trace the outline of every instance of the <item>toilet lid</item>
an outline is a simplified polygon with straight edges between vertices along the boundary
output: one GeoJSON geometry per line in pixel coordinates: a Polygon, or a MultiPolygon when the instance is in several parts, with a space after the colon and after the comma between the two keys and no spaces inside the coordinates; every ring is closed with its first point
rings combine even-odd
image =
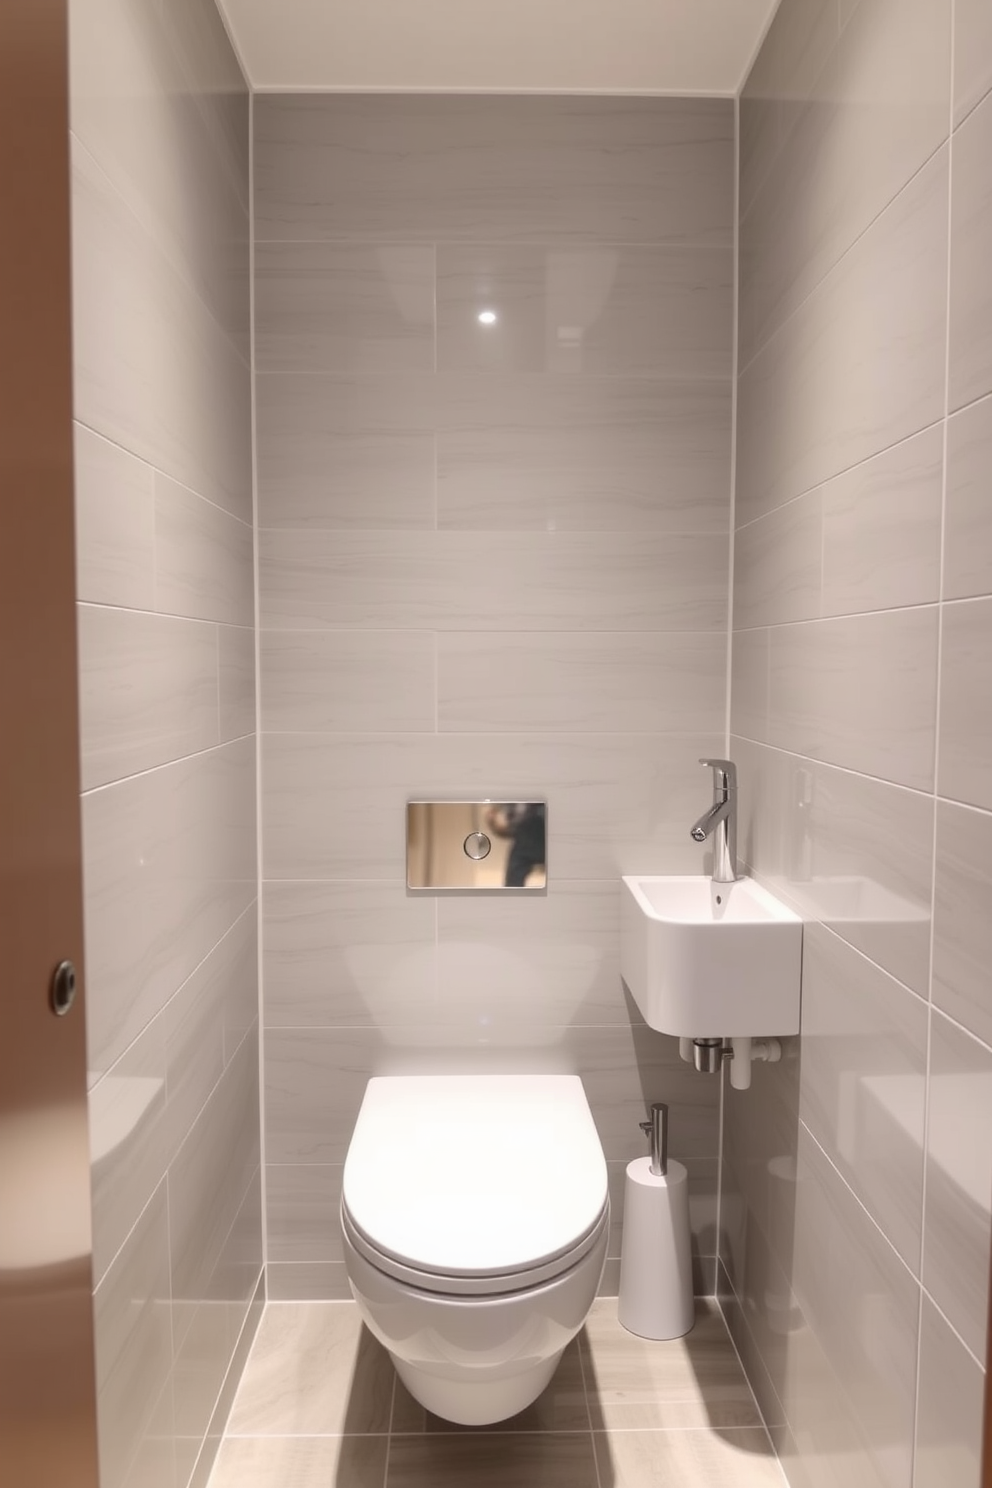
{"type": "Polygon", "coordinates": [[[580,1079],[574,1076],[375,1077],[369,1081],[344,1168],[342,1198],[350,1220],[378,1250],[421,1271],[445,1276],[508,1275],[535,1267],[574,1248],[600,1220],[607,1195],[607,1170],[600,1143],[580,1079]]]}

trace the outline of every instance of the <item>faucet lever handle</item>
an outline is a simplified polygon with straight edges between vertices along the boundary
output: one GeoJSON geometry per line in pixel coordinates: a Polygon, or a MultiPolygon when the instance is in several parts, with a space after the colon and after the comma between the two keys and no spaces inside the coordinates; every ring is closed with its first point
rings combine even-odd
{"type": "Polygon", "coordinates": [[[714,787],[718,790],[728,791],[737,789],[737,771],[736,764],[732,761],[724,759],[700,758],[699,763],[714,770],[714,787]]]}

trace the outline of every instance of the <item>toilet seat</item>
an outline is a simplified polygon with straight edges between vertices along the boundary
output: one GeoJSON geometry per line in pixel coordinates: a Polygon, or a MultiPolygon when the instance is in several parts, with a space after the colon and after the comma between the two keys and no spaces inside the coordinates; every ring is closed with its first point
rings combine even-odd
{"type": "Polygon", "coordinates": [[[351,1244],[377,1270],[409,1286],[440,1295],[492,1297],[536,1287],[567,1272],[595,1248],[609,1220],[606,1164],[582,1085],[577,1076],[448,1076],[440,1077],[377,1077],[369,1081],[343,1174],[342,1225],[351,1244]]]}

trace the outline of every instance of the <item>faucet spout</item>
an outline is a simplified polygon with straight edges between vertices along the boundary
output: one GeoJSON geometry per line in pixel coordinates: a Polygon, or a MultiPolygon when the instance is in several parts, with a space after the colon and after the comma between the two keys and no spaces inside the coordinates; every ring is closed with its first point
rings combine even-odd
{"type": "Polygon", "coordinates": [[[690,828],[690,835],[695,842],[702,843],[712,834],[714,838],[713,865],[712,877],[715,883],[728,883],[737,879],[737,789],[736,767],[732,761],[704,759],[699,762],[713,769],[713,801],[710,807],[690,828]]]}

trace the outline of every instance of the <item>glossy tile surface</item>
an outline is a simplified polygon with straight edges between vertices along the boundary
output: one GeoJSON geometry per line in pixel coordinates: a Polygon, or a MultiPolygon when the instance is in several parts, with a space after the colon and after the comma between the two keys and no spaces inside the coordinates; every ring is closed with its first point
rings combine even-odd
{"type": "Polygon", "coordinates": [[[992,17],[982,0],[956,0],[955,11],[954,103],[955,123],[959,123],[992,87],[992,17]]]}
{"type": "Polygon", "coordinates": [[[984,1401],[984,1372],[957,1337],[928,1297],[924,1297],[921,1334],[920,1393],[916,1440],[915,1488],[940,1488],[950,1482],[973,1485],[980,1483],[983,1405],[984,1401]]]}
{"type": "Polygon", "coordinates": [[[992,252],[992,190],[989,186],[986,164],[992,144],[992,96],[987,95],[954,135],[954,187],[951,199],[951,280],[949,314],[949,407],[956,409],[992,390],[992,292],[985,267],[992,252]]]}
{"type": "Polygon", "coordinates": [[[149,608],[154,597],[154,473],[148,465],[79,423],[75,424],[76,540],[77,598],[85,602],[149,608]]]}
{"type": "Polygon", "coordinates": [[[992,658],[992,598],[944,605],[941,640],[940,753],[939,791],[942,796],[986,808],[992,807],[992,695],[979,681],[992,658]]]}
{"type": "Polygon", "coordinates": [[[992,593],[992,536],[987,519],[990,485],[989,471],[992,460],[992,398],[984,398],[953,416],[948,422],[946,517],[944,556],[944,597],[950,599],[992,593]]]}
{"type": "Polygon", "coordinates": [[[595,1435],[595,1442],[601,1483],[604,1479],[619,1488],[659,1488],[670,1481],[711,1483],[725,1479],[743,1488],[778,1488],[781,1482],[781,1471],[773,1455],[767,1435],[763,1429],[743,1430],[669,1432],[621,1431],[595,1435]]]}
{"type": "Polygon", "coordinates": [[[992,816],[943,802],[938,806],[935,882],[933,976],[932,1001],[952,1018],[985,1042],[992,1042],[992,994],[988,978],[989,957],[992,952],[992,930],[988,914],[992,844],[992,816]]]}
{"type": "Polygon", "coordinates": [[[429,633],[402,631],[306,631],[266,631],[261,639],[262,728],[271,732],[378,731],[435,730],[435,639],[429,633]]]}
{"type": "Polygon", "coordinates": [[[985,1357],[992,1172],[992,1052],[935,1011],[931,1030],[930,1077],[923,1282],[932,1298],[977,1358],[985,1357]]]}
{"type": "Polygon", "coordinates": [[[335,1481],[348,1484],[350,1488],[381,1488],[386,1461],[388,1437],[382,1436],[363,1438],[322,1435],[310,1437],[226,1437],[222,1445],[210,1481],[211,1488],[274,1488],[277,1483],[295,1488],[324,1488],[335,1481]]]}
{"type": "Polygon", "coordinates": [[[155,495],[156,608],[163,612],[250,627],[254,622],[254,604],[252,580],[252,531],[250,525],[196,495],[193,491],[157,473],[155,495]]]}

